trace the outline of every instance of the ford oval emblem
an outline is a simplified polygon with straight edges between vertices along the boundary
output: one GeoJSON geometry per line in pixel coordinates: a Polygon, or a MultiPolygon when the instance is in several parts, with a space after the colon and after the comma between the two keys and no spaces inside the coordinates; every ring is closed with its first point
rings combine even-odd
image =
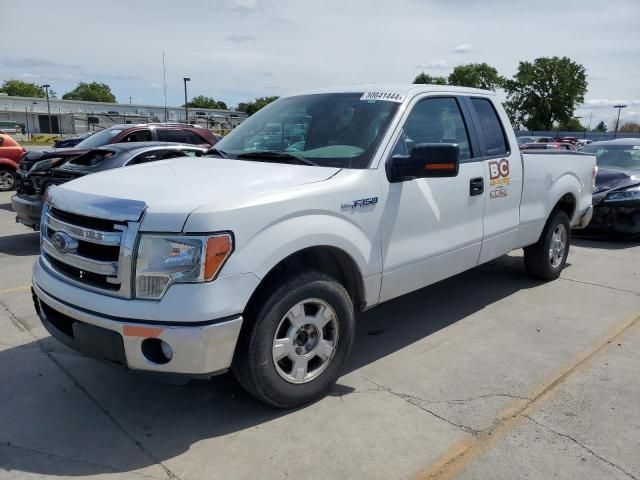
{"type": "Polygon", "coordinates": [[[58,252],[63,253],[67,253],[77,248],[77,241],[64,232],[58,231],[53,234],[50,239],[51,243],[58,252]]]}

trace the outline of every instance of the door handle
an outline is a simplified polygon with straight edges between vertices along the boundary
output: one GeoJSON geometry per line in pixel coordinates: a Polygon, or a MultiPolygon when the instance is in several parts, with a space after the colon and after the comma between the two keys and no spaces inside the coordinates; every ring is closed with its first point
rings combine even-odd
{"type": "Polygon", "coordinates": [[[483,177],[475,177],[477,178],[472,178],[470,181],[470,196],[474,196],[481,195],[484,191],[484,181],[483,177]]]}

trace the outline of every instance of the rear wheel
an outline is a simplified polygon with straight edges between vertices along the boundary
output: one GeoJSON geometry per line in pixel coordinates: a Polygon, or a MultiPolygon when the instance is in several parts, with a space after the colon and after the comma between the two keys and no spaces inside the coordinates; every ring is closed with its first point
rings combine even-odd
{"type": "Polygon", "coordinates": [[[5,168],[0,168],[0,191],[9,191],[14,189],[16,184],[16,176],[15,172],[9,169],[5,168]]]}
{"type": "Polygon", "coordinates": [[[564,211],[556,210],[550,217],[546,224],[538,243],[524,248],[524,258],[526,271],[535,277],[547,280],[553,280],[558,278],[566,262],[569,250],[570,242],[570,224],[568,216],[564,211]]]}
{"type": "Polygon", "coordinates": [[[295,275],[280,283],[253,315],[245,319],[246,324],[238,345],[232,369],[240,384],[251,394],[263,402],[279,408],[292,408],[312,402],[326,395],[341,373],[350,353],[354,338],[355,327],[354,310],[350,297],[342,285],[330,276],[317,272],[307,272],[295,275]]]}

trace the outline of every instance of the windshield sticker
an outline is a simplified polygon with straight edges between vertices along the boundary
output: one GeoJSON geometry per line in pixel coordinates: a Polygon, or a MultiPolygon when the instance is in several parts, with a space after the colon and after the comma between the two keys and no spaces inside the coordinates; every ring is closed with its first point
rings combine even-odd
{"type": "Polygon", "coordinates": [[[389,92],[364,92],[360,100],[363,101],[376,101],[374,100],[388,101],[401,103],[405,100],[405,95],[389,92]]]}

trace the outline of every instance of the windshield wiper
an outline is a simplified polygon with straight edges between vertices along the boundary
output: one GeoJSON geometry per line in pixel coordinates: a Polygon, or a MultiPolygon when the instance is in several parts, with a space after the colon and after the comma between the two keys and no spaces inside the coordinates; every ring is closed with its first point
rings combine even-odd
{"type": "Polygon", "coordinates": [[[225,152],[214,147],[212,147],[212,148],[206,151],[204,155],[209,155],[211,154],[220,156],[221,158],[228,159],[230,158],[228,154],[225,152]]]}
{"type": "Polygon", "coordinates": [[[319,165],[303,157],[291,153],[275,151],[254,151],[240,154],[235,158],[242,159],[248,159],[261,161],[278,160],[293,160],[305,165],[313,166],[317,166],[319,165]]]}

